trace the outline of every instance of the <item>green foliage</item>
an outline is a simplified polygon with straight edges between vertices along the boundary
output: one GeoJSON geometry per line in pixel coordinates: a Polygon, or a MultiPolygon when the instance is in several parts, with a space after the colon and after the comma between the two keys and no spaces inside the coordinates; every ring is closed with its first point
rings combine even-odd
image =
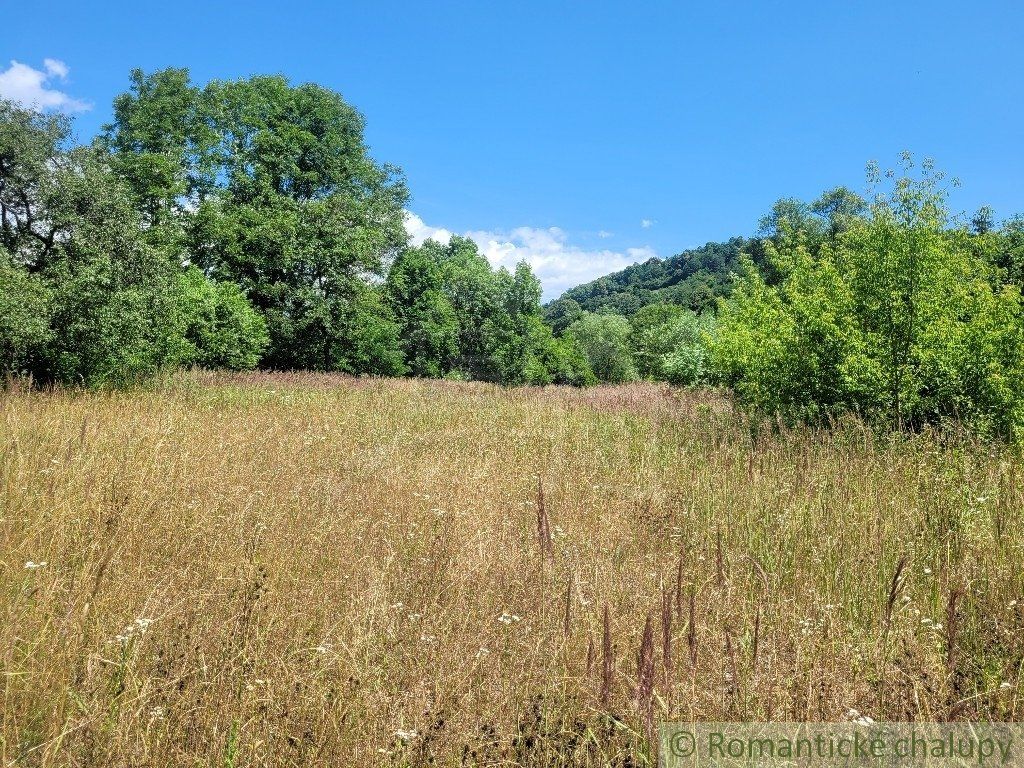
{"type": "Polygon", "coordinates": [[[46,356],[46,376],[62,381],[82,382],[90,386],[126,384],[146,378],[163,368],[178,365],[187,355],[187,348],[178,330],[176,299],[176,267],[158,250],[142,239],[138,218],[127,193],[99,154],[84,148],[64,157],[69,169],[55,173],[56,194],[46,202],[47,219],[59,232],[51,249],[34,264],[44,279],[52,286],[54,338],[46,356]]]}
{"type": "Polygon", "coordinates": [[[723,243],[709,243],[700,248],[689,250],[667,259],[652,259],[569,290],[545,310],[547,320],[560,333],[579,318],[579,310],[592,312],[603,311],[629,316],[648,304],[669,303],[692,309],[699,313],[714,308],[716,298],[727,295],[731,287],[731,275],[739,269],[741,257],[755,242],[738,237],[723,243]]]}
{"type": "Polygon", "coordinates": [[[181,274],[179,278],[182,294],[179,300],[184,337],[191,347],[186,362],[206,368],[224,368],[234,370],[243,370],[255,368],[269,340],[265,322],[260,314],[254,310],[238,287],[232,283],[210,281],[198,268],[192,267],[181,274]]]}
{"type": "Polygon", "coordinates": [[[40,277],[16,266],[8,253],[0,247],[0,352],[0,375],[20,372],[33,368],[52,338],[50,323],[50,291],[40,277]]]}
{"type": "Polygon", "coordinates": [[[340,345],[329,335],[325,337],[334,357],[329,358],[330,369],[343,371],[354,374],[366,374],[374,376],[402,376],[408,372],[401,350],[400,328],[388,308],[379,291],[357,284],[356,293],[344,307],[341,323],[345,330],[341,336],[345,346],[340,345]]]}
{"type": "MultiPolygon", "coordinates": [[[[957,419],[1009,436],[1022,429],[1020,388],[1024,334],[1019,288],[1003,284],[966,229],[949,229],[943,176],[926,163],[918,177],[910,176],[911,160],[905,155],[902,177],[890,172],[888,188],[876,195],[866,215],[848,217],[834,239],[795,230],[784,220],[766,247],[769,264],[780,280],[770,286],[749,264],[728,302],[723,300],[711,348],[714,369],[721,382],[733,387],[742,400],[757,407],[807,418],[820,418],[852,409],[901,427],[957,419]]],[[[870,181],[880,185],[881,175],[871,168],[870,181]]]]}
{"type": "Polygon", "coordinates": [[[164,230],[154,241],[181,244],[190,260],[217,280],[235,283],[266,319],[270,341],[262,362],[267,367],[339,370],[357,373],[401,373],[395,323],[370,283],[385,274],[387,263],[406,242],[401,211],[408,194],[397,170],[373,162],[363,140],[364,119],[336,93],[312,84],[292,86],[282,77],[258,77],[231,82],[214,81],[201,90],[191,85],[186,70],[166,70],[149,75],[134,71],[131,91],[115,100],[115,122],[106,129],[104,144],[114,152],[114,164],[132,189],[150,230],[164,230]]]}
{"type": "Polygon", "coordinates": [[[629,346],[631,328],[628,320],[621,315],[609,314],[586,313],[568,328],[566,334],[584,353],[596,377],[601,381],[611,383],[621,383],[634,380],[639,377],[629,346]]]}
{"type": "Polygon", "coordinates": [[[334,91],[263,76],[196,87],[183,68],[131,73],[131,90],[115,99],[113,121],[90,147],[72,147],[67,117],[39,114],[0,100],[0,366],[4,375],[26,371],[41,380],[120,386],[180,365],[243,369],[256,366],[484,380],[511,385],[587,384],[649,378],[685,385],[716,383],[731,386],[743,403],[796,418],[822,420],[851,410],[900,427],[960,420],[984,432],[1024,439],[1024,218],[997,223],[991,209],[983,206],[967,224],[950,222],[942,176],[927,163],[916,177],[906,155],[902,175],[869,169],[875,193],[870,202],[839,186],[810,204],[786,197],[761,221],[761,238],[712,243],[665,260],[654,259],[570,290],[542,310],[540,283],[526,264],[495,271],[469,238],[408,248],[403,222],[407,191],[398,169],[373,161],[364,142],[364,119],[334,91]]]}
{"type": "Polygon", "coordinates": [[[709,339],[713,337],[716,323],[715,316],[709,312],[700,316],[687,312],[672,323],[668,336],[673,340],[672,348],[663,355],[660,363],[661,377],[673,384],[681,386],[691,386],[707,383],[711,375],[708,348],[709,339]]]}
{"type": "Polygon", "coordinates": [[[543,315],[545,322],[549,325],[556,336],[561,336],[569,326],[582,317],[584,311],[578,302],[571,298],[564,296],[550,303],[543,308],[543,315]]]}
{"type": "Polygon", "coordinates": [[[130,73],[131,91],[115,98],[113,105],[114,123],[105,126],[98,143],[110,153],[112,164],[128,185],[149,234],[180,246],[189,212],[212,188],[213,159],[211,153],[215,135],[210,125],[200,91],[192,86],[187,69],[168,68],[148,75],[137,68],[130,73]]]}
{"type": "Polygon", "coordinates": [[[410,248],[401,253],[390,269],[385,286],[385,294],[401,330],[401,346],[411,374],[415,376],[439,378],[451,372],[459,351],[460,327],[458,317],[446,291],[442,263],[435,255],[432,248],[410,248]]]}
{"type": "Polygon", "coordinates": [[[584,350],[572,338],[564,336],[556,338],[552,336],[540,351],[540,358],[550,377],[550,383],[569,385],[580,387],[596,384],[598,380],[591,367],[584,350]]]}
{"type": "Polygon", "coordinates": [[[987,247],[986,251],[993,264],[999,269],[1003,280],[1024,290],[1024,215],[1018,215],[1006,221],[998,232],[980,232],[981,238],[987,247]]]}
{"type": "Polygon", "coordinates": [[[646,305],[629,319],[631,328],[630,337],[630,348],[639,375],[648,378],[661,379],[664,375],[663,364],[665,355],[673,351],[679,341],[674,333],[677,323],[688,313],[692,316],[692,312],[676,305],[661,303],[646,305]]]}
{"type": "Polygon", "coordinates": [[[35,318],[19,341],[8,337],[8,365],[27,367],[40,379],[85,383],[91,386],[126,383],[151,375],[162,367],[178,364],[185,349],[184,340],[176,333],[175,268],[165,253],[145,241],[129,192],[117,178],[101,150],[83,147],[67,149],[70,126],[66,119],[42,116],[0,101],[0,204],[2,208],[2,245],[10,257],[4,257],[5,294],[24,295],[28,303],[20,310],[35,318]],[[15,357],[29,352],[28,357],[16,362],[15,357]],[[41,329],[45,317],[49,328],[41,329]]]}
{"type": "Polygon", "coordinates": [[[480,379],[512,385],[561,383],[584,384],[593,382],[593,376],[579,350],[572,343],[555,338],[543,320],[540,305],[541,285],[525,262],[518,265],[513,275],[504,270],[494,271],[471,240],[454,236],[446,246],[431,240],[420,247],[406,249],[393,263],[383,290],[400,324],[403,353],[414,375],[480,379]]]}

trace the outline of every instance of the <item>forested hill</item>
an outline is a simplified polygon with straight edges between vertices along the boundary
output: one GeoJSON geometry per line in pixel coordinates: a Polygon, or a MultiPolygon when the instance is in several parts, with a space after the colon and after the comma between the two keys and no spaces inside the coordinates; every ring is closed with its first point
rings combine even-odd
{"type": "Polygon", "coordinates": [[[582,310],[594,312],[603,309],[629,316],[647,304],[664,302],[690,308],[698,312],[710,307],[716,297],[727,293],[731,273],[739,270],[739,258],[755,241],[741,237],[735,237],[723,243],[710,242],[701,247],[688,250],[666,259],[653,258],[569,290],[549,306],[549,310],[556,310],[568,300],[576,302],[582,310]]]}

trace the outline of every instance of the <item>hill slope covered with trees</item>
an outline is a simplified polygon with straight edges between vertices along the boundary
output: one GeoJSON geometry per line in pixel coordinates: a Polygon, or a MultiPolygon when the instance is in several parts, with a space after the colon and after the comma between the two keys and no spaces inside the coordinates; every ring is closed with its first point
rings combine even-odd
{"type": "Polygon", "coordinates": [[[731,274],[740,270],[740,257],[754,241],[740,236],[723,243],[709,243],[699,248],[687,250],[666,259],[654,258],[568,290],[545,309],[546,316],[556,320],[574,303],[580,310],[593,312],[608,310],[629,316],[648,304],[662,302],[687,307],[697,312],[713,308],[716,297],[727,295],[731,281],[731,274]]]}

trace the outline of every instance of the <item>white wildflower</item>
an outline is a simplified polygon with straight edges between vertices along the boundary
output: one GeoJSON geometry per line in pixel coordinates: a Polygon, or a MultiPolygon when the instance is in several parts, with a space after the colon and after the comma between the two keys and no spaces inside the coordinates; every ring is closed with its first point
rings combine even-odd
{"type": "Polygon", "coordinates": [[[143,617],[138,617],[129,625],[123,628],[119,634],[110,642],[117,642],[126,644],[137,636],[145,634],[149,626],[153,623],[154,619],[143,617]]]}
{"type": "Polygon", "coordinates": [[[498,618],[497,620],[502,623],[508,625],[520,621],[522,617],[504,612],[498,618]]]}
{"type": "Polygon", "coordinates": [[[49,563],[46,561],[35,562],[30,560],[25,562],[24,568],[27,569],[32,570],[44,567],[49,563]]]}
{"type": "Polygon", "coordinates": [[[400,740],[404,742],[408,742],[416,739],[418,735],[417,731],[413,730],[406,731],[404,730],[397,730],[394,735],[400,740]]]}
{"type": "Polygon", "coordinates": [[[874,724],[874,719],[867,715],[863,714],[856,709],[852,708],[847,713],[847,718],[854,723],[863,726],[874,724]]]}
{"type": "Polygon", "coordinates": [[[475,656],[476,660],[482,658],[490,654],[489,648],[484,647],[480,647],[478,651],[475,656]]]}

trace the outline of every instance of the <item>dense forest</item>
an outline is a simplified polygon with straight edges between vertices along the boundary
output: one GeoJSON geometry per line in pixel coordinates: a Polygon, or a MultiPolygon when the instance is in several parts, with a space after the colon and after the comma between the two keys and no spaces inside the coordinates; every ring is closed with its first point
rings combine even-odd
{"type": "Polygon", "coordinates": [[[867,196],[837,187],[811,203],[781,199],[762,221],[755,237],[739,237],[640,264],[573,289],[542,309],[540,284],[528,265],[495,271],[469,238],[410,247],[402,220],[409,195],[402,172],[369,156],[361,115],[335,92],[273,75],[196,86],[185,69],[131,73],[130,88],[114,100],[112,122],[87,145],[74,144],[70,119],[0,102],[0,360],[5,375],[95,387],[127,385],[177,367],[302,369],[382,376],[449,377],[513,385],[588,384],[650,378],[679,384],[729,387],[743,404],[788,418],[821,421],[850,411],[879,422],[908,427],[954,420],[988,433],[1020,439],[1024,425],[1024,218],[997,223],[988,208],[963,221],[948,211],[948,181],[928,161],[917,167],[908,154],[895,172],[869,167],[867,196]]]}
{"type": "Polygon", "coordinates": [[[564,322],[562,318],[579,310],[594,312],[606,309],[629,317],[648,304],[665,303],[683,306],[699,313],[713,308],[717,298],[728,294],[732,275],[740,270],[742,257],[746,253],[757,253],[757,239],[735,237],[724,243],[710,243],[665,259],[653,258],[569,290],[545,308],[545,315],[553,322],[564,322]]]}

